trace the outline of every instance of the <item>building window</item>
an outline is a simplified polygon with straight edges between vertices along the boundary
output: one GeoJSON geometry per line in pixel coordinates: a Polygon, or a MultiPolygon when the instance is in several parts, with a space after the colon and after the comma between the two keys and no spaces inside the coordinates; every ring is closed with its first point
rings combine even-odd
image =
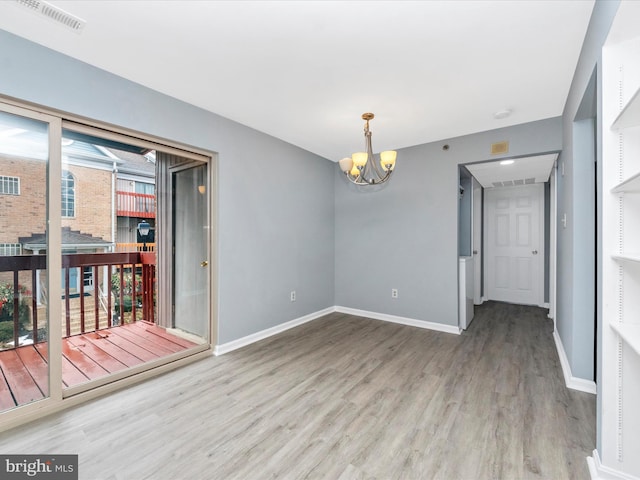
{"type": "Polygon", "coordinates": [[[93,267],[83,267],[83,283],[85,287],[86,288],[93,289],[93,267]]]}
{"type": "Polygon", "coordinates": [[[68,170],[62,170],[62,203],[61,207],[62,217],[75,217],[75,185],[73,176],[68,170]]]}
{"type": "Polygon", "coordinates": [[[20,195],[20,181],[19,177],[0,176],[0,194],[15,195],[20,195]]]}
{"type": "Polygon", "coordinates": [[[0,256],[12,256],[21,255],[21,243],[0,243],[0,256]]]}

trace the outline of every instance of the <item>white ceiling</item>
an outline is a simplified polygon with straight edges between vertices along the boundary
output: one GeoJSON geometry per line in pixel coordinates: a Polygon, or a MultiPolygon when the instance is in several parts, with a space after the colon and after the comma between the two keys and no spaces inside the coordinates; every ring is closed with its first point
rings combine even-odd
{"type": "Polygon", "coordinates": [[[469,171],[483,187],[488,188],[546,182],[549,178],[551,172],[558,155],[558,153],[544,155],[516,158],[509,160],[514,163],[504,164],[501,161],[497,161],[471,164],[464,165],[469,171]]]}
{"type": "Polygon", "coordinates": [[[377,115],[371,123],[375,151],[394,149],[561,115],[594,3],[590,0],[406,1],[279,1],[133,0],[121,1],[51,0],[52,4],[87,21],[81,34],[29,12],[11,0],[0,1],[0,28],[284,140],[334,161],[363,148],[361,113],[371,111],[377,115]],[[504,119],[493,119],[493,112],[510,108],[512,114],[504,119]]]}

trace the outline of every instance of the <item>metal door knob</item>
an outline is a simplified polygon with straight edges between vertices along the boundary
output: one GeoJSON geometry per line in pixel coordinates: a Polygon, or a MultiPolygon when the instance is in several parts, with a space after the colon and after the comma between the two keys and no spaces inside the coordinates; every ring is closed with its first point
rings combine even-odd
{"type": "Polygon", "coordinates": [[[533,255],[537,255],[538,253],[538,251],[537,250],[533,250],[532,253],[533,255]]]}
{"type": "Polygon", "coordinates": [[[204,267],[208,266],[208,261],[204,260],[206,261],[202,261],[200,265],[202,266],[200,267],[204,267]]]}

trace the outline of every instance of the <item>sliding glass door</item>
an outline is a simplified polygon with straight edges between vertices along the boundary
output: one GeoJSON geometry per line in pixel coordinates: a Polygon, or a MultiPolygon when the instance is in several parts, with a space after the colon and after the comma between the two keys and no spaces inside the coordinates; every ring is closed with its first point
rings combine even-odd
{"type": "Polygon", "coordinates": [[[174,292],[174,328],[207,340],[209,339],[209,251],[208,206],[207,164],[199,164],[172,172],[173,194],[174,292]]]}
{"type": "Polygon", "coordinates": [[[65,121],[62,133],[62,245],[63,351],[63,380],[65,397],[190,355],[207,348],[209,339],[208,222],[207,162],[194,160],[185,155],[166,155],[164,146],[65,121]]]}
{"type": "Polygon", "coordinates": [[[59,237],[54,230],[59,204],[51,204],[49,199],[60,191],[59,158],[50,146],[60,124],[55,118],[7,105],[0,105],[0,411],[10,410],[47,399],[52,395],[56,366],[49,360],[55,355],[50,347],[49,336],[58,334],[49,319],[59,310],[59,305],[52,306],[57,296],[49,294],[58,279],[50,278],[49,272],[56,271],[57,259],[49,254],[59,237]]]}
{"type": "Polygon", "coordinates": [[[0,101],[0,426],[53,409],[68,397],[111,384],[140,373],[210,351],[211,334],[210,303],[210,157],[158,143],[65,120],[0,101]]]}

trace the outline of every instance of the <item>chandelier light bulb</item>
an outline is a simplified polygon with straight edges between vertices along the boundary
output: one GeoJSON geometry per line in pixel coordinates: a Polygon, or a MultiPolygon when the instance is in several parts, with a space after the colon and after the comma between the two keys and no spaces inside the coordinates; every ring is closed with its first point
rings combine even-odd
{"type": "Polygon", "coordinates": [[[353,154],[352,153],[352,158],[354,166],[364,166],[367,162],[368,157],[368,153],[366,152],[358,152],[353,154]]]}
{"type": "Polygon", "coordinates": [[[348,180],[357,185],[377,185],[385,182],[389,179],[395,168],[397,151],[382,151],[380,154],[380,167],[377,163],[374,156],[371,141],[371,132],[369,128],[369,121],[374,118],[374,113],[363,113],[362,118],[365,122],[364,131],[366,151],[353,153],[351,158],[347,157],[343,158],[339,162],[340,169],[344,172],[348,180]]]}
{"type": "Polygon", "coordinates": [[[350,172],[353,166],[353,161],[351,157],[345,157],[339,161],[340,169],[344,172],[350,172]]]}
{"type": "Polygon", "coordinates": [[[380,163],[382,167],[385,171],[394,169],[396,160],[397,152],[395,151],[384,151],[380,153],[380,159],[381,157],[380,163]]]}

